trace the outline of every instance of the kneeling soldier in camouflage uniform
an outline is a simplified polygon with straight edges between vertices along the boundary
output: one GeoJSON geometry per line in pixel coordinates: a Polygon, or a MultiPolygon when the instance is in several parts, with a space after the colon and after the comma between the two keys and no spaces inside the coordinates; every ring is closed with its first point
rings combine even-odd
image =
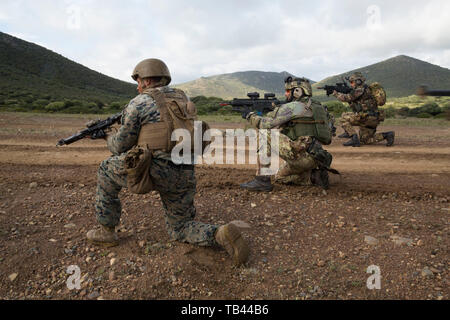
{"type": "Polygon", "coordinates": [[[121,203],[118,196],[121,189],[125,187],[129,188],[130,178],[126,170],[128,160],[135,147],[145,145],[151,152],[150,169],[144,173],[150,176],[153,185],[152,189],[159,192],[165,211],[165,222],[168,233],[172,239],[202,246],[209,246],[220,245],[229,253],[235,264],[239,265],[247,261],[249,254],[249,248],[242,236],[238,227],[232,223],[220,226],[194,221],[196,210],[194,206],[194,196],[196,192],[196,182],[193,164],[183,164],[177,165],[172,162],[170,150],[166,143],[168,136],[170,142],[171,130],[164,125],[175,123],[173,119],[168,121],[173,115],[164,101],[176,101],[178,107],[184,110],[186,106],[190,104],[191,108],[195,109],[183,91],[167,87],[171,80],[171,76],[167,67],[160,59],[146,59],[139,63],[131,76],[138,84],[137,88],[139,95],[129,102],[123,112],[121,120],[121,126],[115,134],[107,137],[107,145],[113,156],[103,161],[98,171],[98,180],[95,207],[97,221],[102,226],[87,233],[87,239],[92,243],[105,246],[116,246],[119,240],[114,228],[120,223],[121,209],[121,203]]]}
{"type": "Polygon", "coordinates": [[[378,125],[384,118],[382,118],[375,98],[371,93],[369,88],[365,83],[365,78],[359,71],[350,76],[349,81],[353,89],[350,93],[345,94],[334,91],[333,94],[337,99],[343,102],[348,102],[353,112],[349,112],[343,113],[341,117],[342,123],[342,127],[345,132],[338,138],[351,138],[342,145],[346,146],[360,147],[361,144],[371,144],[387,140],[386,146],[392,146],[394,142],[395,132],[392,131],[388,132],[376,133],[376,129],[378,125]],[[360,135],[359,139],[356,131],[353,126],[360,126],[360,135]]]}
{"type": "MultiPolygon", "coordinates": [[[[253,112],[243,116],[250,122],[253,127],[260,129],[280,129],[279,155],[285,162],[276,175],[274,181],[285,184],[291,184],[308,186],[317,185],[327,189],[329,185],[328,176],[332,159],[332,155],[322,148],[321,141],[327,144],[331,143],[332,128],[329,122],[330,118],[326,110],[319,102],[312,100],[312,89],[308,79],[287,77],[285,83],[287,103],[278,107],[264,117],[259,116],[253,112]]],[[[241,184],[241,188],[253,191],[269,191],[273,189],[270,176],[261,175],[262,165],[259,165],[255,179],[247,183],[241,184]]],[[[270,153],[270,133],[267,138],[268,144],[267,149],[270,153]]]]}

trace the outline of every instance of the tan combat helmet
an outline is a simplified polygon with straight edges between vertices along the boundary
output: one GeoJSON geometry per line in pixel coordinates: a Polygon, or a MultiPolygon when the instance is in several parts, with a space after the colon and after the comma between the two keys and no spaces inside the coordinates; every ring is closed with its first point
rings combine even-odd
{"type": "Polygon", "coordinates": [[[288,76],[290,77],[285,78],[285,88],[286,90],[290,90],[294,89],[294,97],[297,98],[301,97],[302,95],[311,96],[312,96],[312,88],[310,83],[308,79],[304,78],[298,78],[292,77],[288,76]],[[301,92],[296,92],[297,87],[303,89],[303,94],[299,93],[301,92]]]}
{"type": "Polygon", "coordinates": [[[138,77],[142,79],[149,77],[162,77],[162,85],[164,86],[168,85],[171,81],[171,76],[167,66],[164,62],[158,59],[152,59],[146,59],[138,63],[134,69],[132,74],[132,78],[136,81],[138,77]]]}
{"type": "Polygon", "coordinates": [[[355,72],[355,73],[351,75],[348,79],[349,81],[353,81],[360,85],[364,83],[366,80],[366,79],[361,72],[355,72]]]}

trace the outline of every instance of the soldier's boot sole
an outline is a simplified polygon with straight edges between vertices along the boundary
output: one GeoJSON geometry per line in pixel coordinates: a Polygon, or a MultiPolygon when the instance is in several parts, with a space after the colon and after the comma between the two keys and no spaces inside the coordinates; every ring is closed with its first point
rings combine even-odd
{"type": "Polygon", "coordinates": [[[242,235],[238,227],[233,224],[229,224],[222,226],[218,229],[216,237],[216,241],[223,247],[231,257],[235,265],[238,266],[246,262],[248,259],[250,252],[249,246],[242,236],[242,235]]]}

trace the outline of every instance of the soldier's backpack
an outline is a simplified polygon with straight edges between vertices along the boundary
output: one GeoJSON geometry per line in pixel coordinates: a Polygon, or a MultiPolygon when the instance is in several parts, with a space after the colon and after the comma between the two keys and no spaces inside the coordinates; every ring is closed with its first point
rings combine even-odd
{"type": "Polygon", "coordinates": [[[386,93],[383,87],[377,82],[375,82],[371,84],[370,83],[369,88],[371,93],[374,97],[376,101],[378,106],[383,106],[386,102],[386,93]]]}

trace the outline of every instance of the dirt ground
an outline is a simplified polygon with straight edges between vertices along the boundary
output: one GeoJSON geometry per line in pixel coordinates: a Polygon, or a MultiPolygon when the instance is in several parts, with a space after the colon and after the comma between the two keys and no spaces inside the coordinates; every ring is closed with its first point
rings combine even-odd
{"type": "MultiPolygon", "coordinates": [[[[389,149],[382,144],[357,148],[344,148],[338,138],[327,148],[334,156],[333,166],[343,175],[330,177],[331,187],[325,192],[321,188],[277,185],[271,193],[253,193],[239,189],[239,184],[250,180],[255,174],[254,166],[201,166],[196,167],[197,187],[196,205],[198,221],[220,224],[239,219],[247,222],[253,227],[244,234],[251,247],[251,256],[245,267],[233,267],[225,251],[170,241],[164,227],[163,211],[158,194],[134,195],[124,191],[120,194],[124,210],[119,228],[120,246],[108,249],[98,248],[88,244],[85,238],[86,232],[96,225],[93,208],[98,164],[110,154],[102,141],[83,140],[69,146],[55,147],[56,142],[82,128],[86,120],[68,117],[25,116],[11,113],[0,113],[0,299],[307,299],[449,299],[449,293],[450,133],[450,127],[431,127],[380,126],[380,131],[396,130],[396,144],[389,149]],[[381,289],[369,290],[365,282],[371,275],[366,271],[371,264],[380,267],[381,289]],[[67,268],[72,265],[79,266],[82,288],[69,290],[67,268]]],[[[212,125],[222,129],[238,126],[220,123],[212,125]]]]}

